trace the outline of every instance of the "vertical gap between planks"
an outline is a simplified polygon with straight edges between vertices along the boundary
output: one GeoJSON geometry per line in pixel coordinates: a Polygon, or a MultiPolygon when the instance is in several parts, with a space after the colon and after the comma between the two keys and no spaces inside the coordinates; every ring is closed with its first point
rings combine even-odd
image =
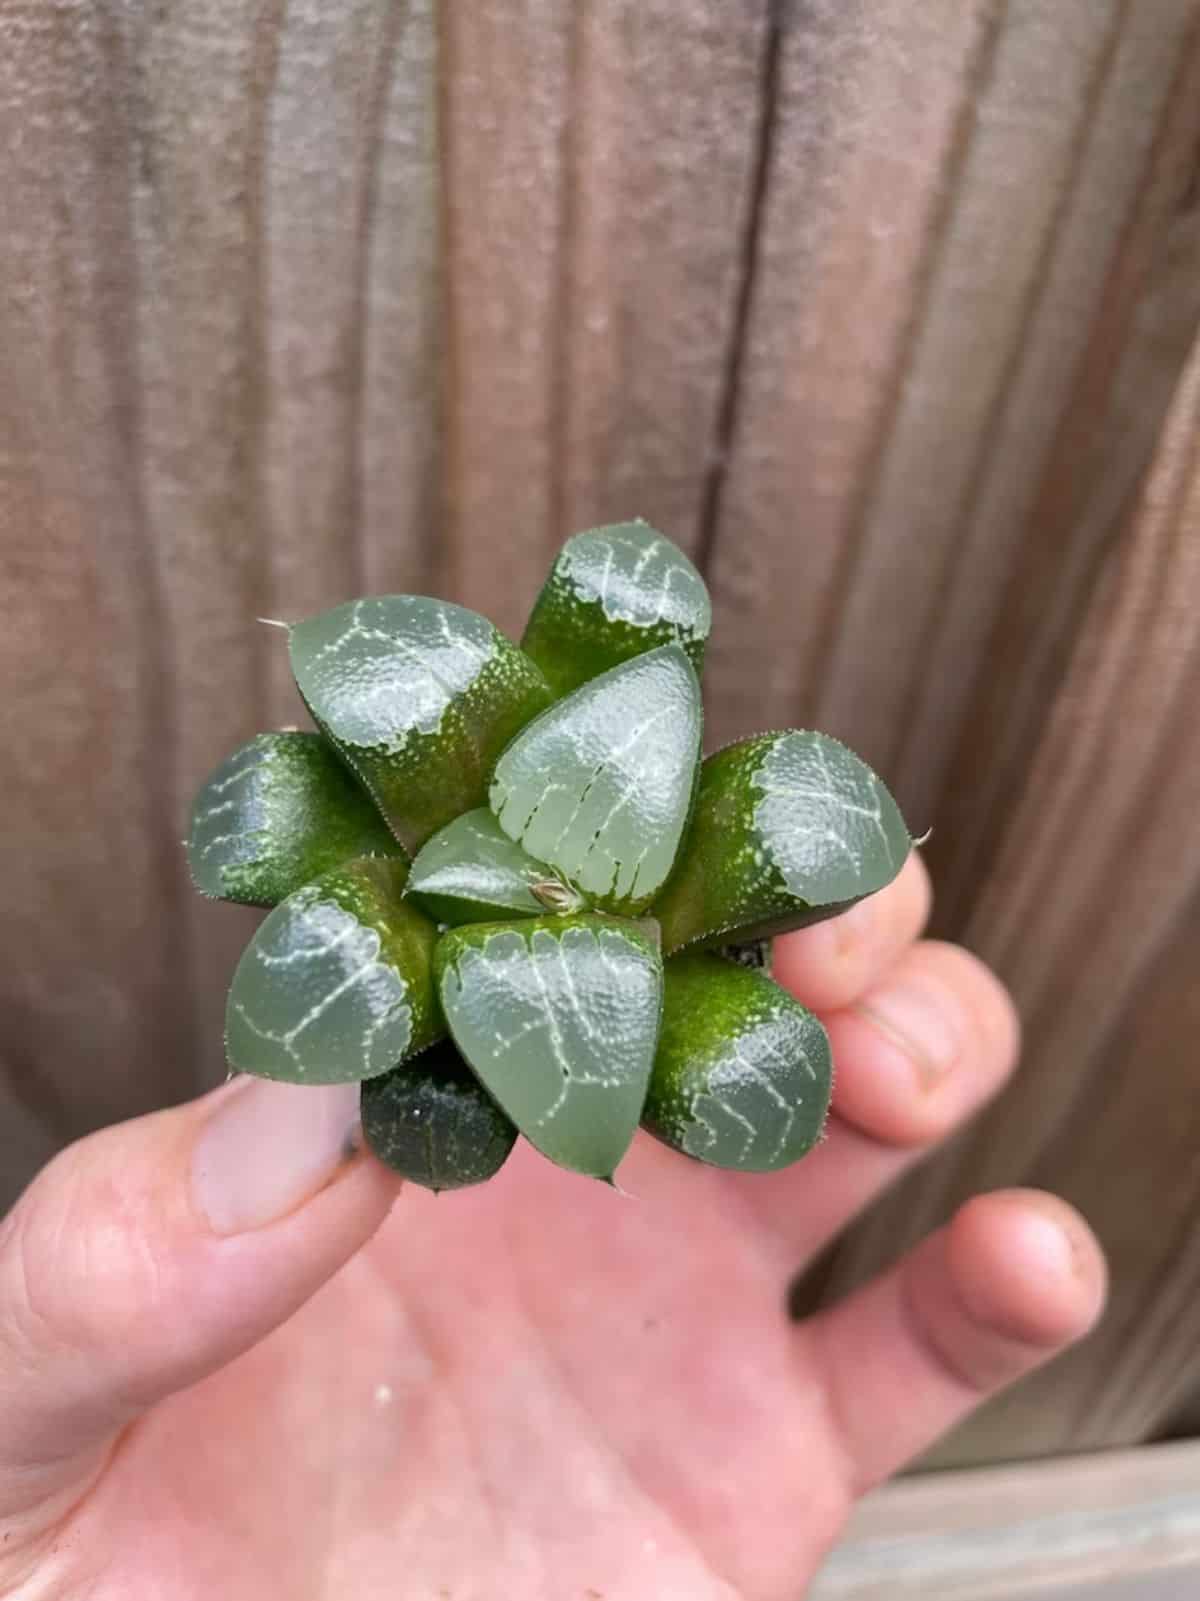
{"type": "Polygon", "coordinates": [[[583,21],[580,8],[571,9],[566,67],[566,100],[559,140],[560,191],[558,212],[557,259],[555,263],[553,341],[549,427],[552,432],[552,457],[550,465],[549,508],[554,542],[567,536],[567,462],[571,439],[571,403],[570,322],[573,306],[573,247],[577,221],[580,185],[580,146],[577,91],[583,72],[583,21]]]}
{"type": "Polygon", "coordinates": [[[914,292],[912,309],[898,347],[896,360],[886,382],[874,434],[858,475],[859,482],[845,527],[843,548],[839,555],[827,606],[818,628],[813,685],[817,694],[824,690],[831,667],[841,620],[859,567],[871,509],[878,488],[889,441],[899,413],[909,366],[928,316],[939,264],[955,213],[961,186],[960,182],[972,144],[978,110],[990,83],[1008,10],[1008,0],[993,0],[963,79],[953,133],[939,178],[939,195],[914,292]]]}
{"type": "Polygon", "coordinates": [[[451,101],[455,64],[449,7],[435,3],[434,16],[435,87],[434,96],[435,147],[434,156],[438,174],[435,202],[438,267],[434,291],[437,301],[436,315],[440,328],[440,354],[441,376],[436,399],[438,433],[442,443],[438,491],[434,501],[439,532],[430,561],[431,591],[455,598],[456,563],[451,554],[458,544],[449,536],[457,521],[456,486],[461,480],[462,443],[459,430],[454,424],[454,400],[461,379],[455,324],[458,299],[453,289],[452,254],[453,239],[451,189],[454,170],[451,101]]]}
{"type": "Polygon", "coordinates": [[[729,458],[737,425],[743,372],[777,135],[780,68],[787,0],[768,0],[759,75],[759,115],[752,161],[748,198],[738,259],[739,271],[732,317],[722,364],[722,380],[699,505],[696,541],[696,566],[708,580],[719,527],[729,458]]]}
{"type": "MultiPolygon", "coordinates": [[[[239,487],[244,504],[253,510],[257,556],[255,578],[258,618],[275,617],[275,577],[271,556],[269,505],[260,473],[266,445],[270,380],[268,368],[269,268],[266,247],[266,178],[271,105],[278,73],[288,0],[271,0],[262,15],[255,40],[252,71],[253,117],[249,123],[245,175],[247,232],[249,243],[245,336],[248,358],[245,370],[245,425],[238,459],[239,487]]],[[[271,703],[271,672],[268,653],[278,647],[272,631],[261,628],[255,652],[256,724],[265,725],[271,703]]]]}
{"type": "Polygon", "coordinates": [[[171,1028],[167,1049],[177,1054],[175,1067],[162,1064],[172,1093],[188,1094],[200,1078],[197,1021],[200,1004],[197,983],[195,925],[187,899],[190,885],[181,866],[177,822],[179,751],[173,707],[178,694],[179,668],[172,646],[166,583],[148,510],[145,468],[147,459],[143,376],[138,328],[142,278],[134,211],[140,151],[136,128],[135,45],[107,10],[98,19],[99,48],[107,78],[121,89],[108,98],[110,135],[121,151],[111,164],[113,213],[119,220],[121,248],[116,260],[101,259],[100,272],[109,275],[120,316],[101,319],[98,333],[119,402],[114,413],[126,487],[126,504],[133,517],[130,540],[139,583],[145,647],[140,681],[144,734],[136,782],[152,800],[148,810],[154,836],[151,858],[153,878],[165,893],[164,970],[184,990],[174,1015],[192,1021],[186,1030],[171,1028]]]}
{"type": "MultiPolygon", "coordinates": [[[[967,531],[972,527],[974,510],[984,482],[997,425],[1004,414],[1026,350],[1025,338],[1047,285],[1049,268],[1061,239],[1062,230],[1073,205],[1103,95],[1112,70],[1132,0],[1120,0],[1085,92],[1084,109],[1072,141],[1067,170],[1019,313],[1018,328],[980,435],[977,450],[955,516],[955,526],[967,531]]],[[[965,558],[966,538],[954,542],[936,580],[937,593],[922,626],[918,659],[929,660],[943,610],[953,592],[955,578],[965,558]]],[[[899,774],[900,793],[912,756],[912,740],[919,727],[918,713],[922,692],[922,677],[915,672],[908,687],[903,713],[896,721],[896,746],[885,765],[899,774]]]]}
{"type": "Polygon", "coordinates": [[[347,412],[344,442],[344,511],[349,542],[352,592],[358,596],[368,593],[368,568],[363,511],[363,434],[366,397],[371,251],[378,206],[378,185],[390,91],[402,29],[410,8],[409,0],[385,0],[378,49],[366,95],[363,148],[356,210],[355,285],[349,314],[347,412]]]}
{"type": "MultiPolygon", "coordinates": [[[[1015,748],[1035,746],[1054,700],[1043,691],[1054,680],[1049,663],[1072,647],[1076,633],[1072,624],[1086,612],[1103,568],[1103,553],[1120,538],[1144,480],[1144,471],[1132,485],[1123,506],[1099,541],[1079,551],[1068,548],[1055,569],[1062,577],[1047,598],[1046,609],[1058,625],[1044,631],[1042,647],[1035,645],[1026,670],[1012,687],[1010,701],[986,770],[981,771],[970,814],[961,820],[961,848],[952,870],[942,876],[939,927],[959,931],[966,923],[979,863],[993,860],[1007,824],[1010,809],[1001,802],[1012,771],[1015,748]]],[[[1147,179],[1138,186],[1114,249],[1094,326],[1102,327],[1114,308],[1120,322],[1132,319],[1129,290],[1122,285],[1130,276],[1131,247],[1148,204],[1153,204],[1155,183],[1183,101],[1197,70],[1196,54],[1200,43],[1200,15],[1196,16],[1181,47],[1179,64],[1161,102],[1158,124],[1146,162],[1147,179]]],[[[1049,464],[1028,519],[1032,541],[1023,546],[1022,557],[1045,538],[1041,509],[1056,475],[1055,463],[1080,426],[1079,395],[1096,384],[1096,363],[1115,364],[1112,337],[1105,341],[1090,340],[1082,351],[1072,389],[1047,459],[1049,464]]],[[[992,646],[981,659],[992,660],[1006,619],[1003,606],[991,631],[992,646]]],[[[1023,559],[1019,559],[1012,581],[1028,582],[1023,559]]],[[[1140,260],[1140,275],[1144,277],[1149,267],[1140,260]]]]}

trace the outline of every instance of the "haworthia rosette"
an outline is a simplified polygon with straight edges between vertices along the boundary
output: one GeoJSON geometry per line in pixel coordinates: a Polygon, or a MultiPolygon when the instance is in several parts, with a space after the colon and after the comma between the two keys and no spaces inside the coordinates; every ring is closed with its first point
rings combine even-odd
{"type": "Polygon", "coordinates": [[[630,915],[648,907],[671,871],[688,817],[700,747],[702,719],[699,684],[686,654],[675,644],[640,655],[595,678],[542,713],[519,734],[498,759],[488,801],[503,831],[534,857],[551,865],[604,910],[630,915]]]}
{"type": "Polygon", "coordinates": [[[545,864],[535,860],[505,834],[486,806],[461,815],[428,840],[412,863],[406,895],[432,918],[447,925],[500,920],[516,915],[538,916],[549,910],[574,912],[587,909],[586,899],[567,885],[545,864]]]}
{"type": "Polygon", "coordinates": [[[400,1067],[364,1082],[361,1089],[361,1118],[365,1142],[380,1160],[409,1180],[436,1191],[460,1188],[486,1181],[500,1169],[514,1146],[518,1131],[478,1081],[452,1043],[444,1039],[400,1067]]]}
{"type": "Polygon", "coordinates": [[[374,854],[395,855],[402,853],[371,801],[322,736],[304,732],[258,734],[232,754],[208,778],[195,798],[187,847],[189,864],[196,887],[207,896],[263,906],[274,905],[299,887],[346,860],[374,854]]]}
{"type": "Polygon", "coordinates": [[[269,914],[242,955],[229,992],[226,1027],[226,1052],[233,1067],[258,1076],[308,1083],[355,1082],[384,1072],[431,1044],[444,1031],[433,994],[432,957],[437,931],[427,918],[401,899],[407,868],[399,859],[371,858],[345,864],[297,891],[269,914]]]}
{"type": "Polygon", "coordinates": [[[709,1164],[744,1171],[770,1171],[785,1167],[805,1154],[820,1137],[829,1106],[833,1068],[827,1035],[819,1020],[764,974],[708,953],[678,955],[665,963],[663,1022],[642,1120],[648,1130],[678,1150],[709,1164]]]}
{"type": "Polygon", "coordinates": [[[437,992],[454,1041],[479,1078],[524,1136],[553,1162],[584,1174],[610,1179],[633,1137],[643,1105],[658,1034],[663,970],[656,946],[640,926],[593,914],[457,928],[443,934],[436,951],[437,992]]]}
{"type": "Polygon", "coordinates": [[[668,954],[683,948],[742,943],[830,917],[891,882],[905,862],[911,843],[901,812],[880,779],[856,755],[831,737],[812,732],[789,731],[756,736],[720,750],[703,763],[693,820],[674,875],[653,909],[662,926],[664,951],[668,954]]]}
{"type": "Polygon", "coordinates": [[[370,791],[395,835],[411,854],[453,817],[484,803],[493,761],[510,738],[550,701],[550,692],[536,664],[482,617],[462,607],[429,597],[394,595],[352,601],[290,628],[291,665],[299,690],[317,723],[370,791]]]}
{"type": "Polygon", "coordinates": [[[677,643],[685,650],[699,676],[711,623],[711,603],[702,577],[679,548],[641,520],[589,530],[566,541],[534,606],[521,646],[538,663],[556,694],[562,695],[627,659],[664,644],[677,643]]]}

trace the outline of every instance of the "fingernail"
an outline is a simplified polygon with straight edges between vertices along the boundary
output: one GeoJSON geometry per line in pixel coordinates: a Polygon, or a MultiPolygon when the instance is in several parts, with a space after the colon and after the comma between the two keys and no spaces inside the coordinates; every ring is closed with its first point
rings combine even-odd
{"type": "Polygon", "coordinates": [[[1025,1227],[1030,1240],[1030,1250],[1040,1257],[1047,1271],[1079,1279],[1086,1277],[1087,1255],[1074,1227],[1064,1216],[1065,1207],[1054,1197],[1035,1193],[1025,1193],[1023,1204],[1026,1216],[1025,1227]]]}
{"type": "Polygon", "coordinates": [[[872,993],[869,1001],[860,1003],[856,1009],[872,1023],[884,1031],[903,1052],[914,1066],[923,1088],[932,1089],[953,1067],[960,1051],[961,1025],[955,1004],[949,996],[921,985],[901,982],[872,993]]]}
{"type": "Polygon", "coordinates": [[[197,1139],[192,1160],[193,1196],[215,1233],[229,1235],[259,1228],[287,1214],[322,1188],[354,1152],[348,1138],[358,1116],[359,1085],[303,1086],[252,1078],[220,1103],[197,1139]]]}

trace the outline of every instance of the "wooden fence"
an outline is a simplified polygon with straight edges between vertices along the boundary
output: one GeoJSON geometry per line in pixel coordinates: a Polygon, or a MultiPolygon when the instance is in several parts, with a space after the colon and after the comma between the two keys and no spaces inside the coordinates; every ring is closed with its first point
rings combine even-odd
{"type": "Polygon", "coordinates": [[[279,638],[255,617],[302,615],[362,591],[440,591],[518,628],[553,546],[570,530],[640,513],[679,540],[706,569],[719,617],[707,695],[711,735],[808,722],[844,737],[889,777],[915,829],[932,825],[939,928],[992,960],[1016,991],[1029,1031],[1024,1072],[996,1109],[854,1231],[824,1266],[821,1293],[838,1293],[980,1185],[1044,1182],[1080,1204],[1102,1234],[1115,1268],[1112,1313],[1094,1338],[964,1429],[939,1460],[993,1459],[1144,1439],[1195,1411],[1200,1375],[1200,572],[1200,0],[442,0],[0,0],[0,535],[4,603],[0,1183],[6,1198],[59,1142],[96,1124],[191,1093],[221,1076],[220,999],[248,915],[200,904],[187,885],[179,842],[193,785],[238,740],[296,715],[279,638]]]}

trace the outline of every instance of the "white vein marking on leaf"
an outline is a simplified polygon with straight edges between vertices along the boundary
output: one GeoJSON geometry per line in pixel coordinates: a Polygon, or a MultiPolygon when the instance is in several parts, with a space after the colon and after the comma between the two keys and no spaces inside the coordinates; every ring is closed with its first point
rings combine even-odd
{"type": "Polygon", "coordinates": [[[839,809],[868,818],[878,823],[881,819],[879,809],[872,810],[843,798],[834,790],[826,791],[802,789],[790,785],[784,790],[765,789],[764,793],[775,795],[779,797],[806,799],[834,803],[839,809]]]}
{"type": "Polygon", "coordinates": [[[454,649],[461,649],[470,655],[474,655],[482,667],[492,659],[492,654],[462,634],[455,636],[451,631],[447,614],[444,610],[439,613],[440,630],[445,641],[454,649]]]}
{"type": "MultiPolygon", "coordinates": [[[[516,829],[519,840],[523,842],[537,813],[553,793],[571,793],[564,785],[552,783],[547,785],[542,794],[535,799],[532,806],[516,829]]],[[[498,786],[505,789],[505,793],[496,816],[502,825],[505,814],[516,795],[517,785],[498,777],[495,781],[498,786]]]]}
{"type": "MultiPolygon", "coordinates": [[[[627,980],[628,974],[622,971],[621,966],[613,961],[606,948],[607,938],[598,938],[596,944],[602,964],[613,979],[618,988],[623,986],[627,980]]],[[[622,954],[627,954],[633,947],[626,946],[622,954]]],[[[614,934],[614,939],[622,936],[614,934]]]]}
{"type": "Polygon", "coordinates": [[[709,1091],[709,1095],[715,1104],[720,1106],[723,1112],[747,1131],[739,1157],[743,1161],[758,1136],[758,1130],[748,1119],[733,1109],[716,1093],[709,1091]]]}
{"type": "Polygon", "coordinates": [[[667,614],[667,598],[670,592],[671,580],[680,569],[668,563],[656,606],[656,620],[663,620],[667,614]]]}
{"type": "MultiPolygon", "coordinates": [[[[807,827],[793,825],[789,831],[793,836],[801,838],[821,838],[836,844],[856,868],[860,857],[837,830],[827,825],[807,827]]],[[[764,790],[764,796],[787,799],[788,792],[784,791],[764,790]]]]}
{"type": "Polygon", "coordinates": [[[263,764],[265,757],[256,753],[252,753],[245,759],[245,764],[222,780],[214,782],[207,786],[209,793],[213,795],[221,795],[234,784],[257,772],[259,768],[263,764]]]}
{"type": "Polygon", "coordinates": [[[293,1041],[345,993],[361,980],[364,975],[380,965],[373,955],[365,961],[338,985],[313,1006],[297,1024],[285,1035],[289,1041],[293,1041]]]}
{"type": "Polygon", "coordinates": [[[558,960],[569,1002],[585,1036],[591,1041],[597,1038],[591,1021],[580,1004],[573,978],[566,960],[566,954],[562,938],[556,942],[558,960]]]}
{"type": "Polygon", "coordinates": [[[883,842],[890,867],[895,865],[894,854],[890,838],[883,825],[881,807],[868,808],[844,798],[838,790],[823,749],[818,743],[812,742],[810,746],[817,758],[830,789],[825,792],[790,787],[786,792],[778,792],[804,799],[829,802],[843,810],[866,818],[873,823],[883,842]]]}
{"type": "Polygon", "coordinates": [[[647,844],[637,858],[634,865],[633,871],[626,894],[629,898],[636,898],[637,888],[637,881],[651,846],[647,844]]]}
{"type": "MultiPolygon", "coordinates": [[[[793,1064],[783,1052],[766,1034],[756,1036],[756,1046],[764,1050],[776,1059],[790,1072],[793,1064]]],[[[807,1049],[801,1042],[797,1040],[795,1048],[809,1076],[815,1080],[817,1076],[807,1049]]]]}
{"type": "Polygon", "coordinates": [[[506,1037],[497,1032],[493,1036],[492,1053],[498,1057],[505,1054],[526,1037],[530,1034],[536,1032],[544,1026],[541,1018],[536,1017],[529,1022],[521,1026],[513,1035],[506,1037]]]}
{"type": "Polygon", "coordinates": [[[786,1099],[757,1065],[744,1058],[739,1042],[734,1048],[735,1058],[748,1075],[760,1082],[768,1094],[784,1111],[786,1118],[784,1129],[772,1153],[772,1161],[782,1152],[794,1122],[794,1111],[786,1099]]]}
{"type": "MultiPolygon", "coordinates": [[[[613,820],[637,790],[643,775],[635,771],[628,779],[594,832],[592,840],[584,854],[575,865],[578,872],[610,827],[613,820]]],[[[643,722],[630,738],[607,758],[605,766],[610,767],[636,745],[653,726],[671,713],[672,707],[664,707],[643,722]]]]}
{"type": "Polygon", "coordinates": [[[226,812],[236,810],[239,804],[238,800],[231,800],[205,809],[197,813],[195,823],[199,824],[207,821],[226,812]]]}
{"type": "Polygon", "coordinates": [[[240,830],[219,835],[203,843],[198,850],[201,856],[206,855],[216,847],[229,842],[246,838],[249,831],[258,834],[263,833],[263,829],[259,828],[252,831],[240,830]]]}
{"type": "Polygon", "coordinates": [[[274,1031],[265,1029],[254,1021],[243,1002],[235,1001],[234,1008],[254,1034],[273,1044],[282,1046],[302,1074],[305,1070],[305,1066],[295,1051],[290,1040],[274,1031]]]}
{"type": "Polygon", "coordinates": [[[493,847],[498,843],[493,835],[483,828],[479,823],[472,821],[465,831],[468,837],[487,847],[493,847]]]}
{"type": "Polygon", "coordinates": [[[534,1126],[539,1128],[559,1113],[567,1097],[573,1072],[565,1056],[558,1025],[540,969],[536,953],[530,945],[529,958],[536,983],[541,994],[553,1054],[563,1076],[563,1081],[558,1095],[550,1108],[537,1119],[534,1126]]]}
{"type": "Polygon", "coordinates": [[[689,1114],[694,1123],[700,1123],[708,1135],[706,1149],[711,1149],[717,1145],[719,1137],[719,1133],[698,1108],[701,1097],[697,1096],[689,1108],[689,1114]]]}
{"type": "MultiPolygon", "coordinates": [[[[313,666],[327,655],[334,654],[354,638],[380,642],[391,649],[399,651],[416,662],[449,703],[458,695],[459,689],[440,675],[430,661],[398,634],[367,625],[362,620],[362,607],[365,601],[361,598],[352,605],[350,626],[334,639],[321,646],[311,659],[313,666]]],[[[478,661],[485,663],[491,658],[481,648],[464,639],[455,640],[449,631],[446,615],[443,611],[440,615],[445,636],[453,650],[462,649],[468,656],[475,654],[478,661]]]]}
{"type": "MultiPolygon", "coordinates": [[[[632,575],[635,580],[640,580],[643,569],[655,556],[664,554],[656,541],[647,544],[640,554],[634,566],[632,575]]],[[[633,541],[626,541],[631,547],[636,548],[633,541]]]]}
{"type": "Polygon", "coordinates": [[[560,846],[577,819],[589,793],[606,767],[607,757],[596,766],[579,793],[574,807],[555,840],[544,853],[549,861],[553,861],[560,846]]]}
{"type": "Polygon", "coordinates": [[[699,1101],[707,1100],[717,1107],[727,1116],[739,1124],[747,1131],[739,1156],[739,1161],[744,1159],[757,1136],[757,1131],[749,1121],[726,1104],[719,1096],[710,1090],[696,1097],[692,1104],[691,1116],[702,1123],[711,1136],[709,1144],[716,1144],[719,1140],[719,1133],[699,1110],[699,1101]]]}
{"type": "MultiPolygon", "coordinates": [[[[313,946],[305,946],[285,957],[274,957],[261,948],[256,949],[255,956],[266,967],[291,965],[298,961],[316,961],[356,934],[365,935],[373,953],[351,974],[320,1000],[289,1030],[282,1032],[264,1028],[253,1020],[242,1002],[235,1002],[235,1008],[249,1027],[262,1038],[282,1047],[302,1074],[306,1068],[294,1045],[295,1039],[331,1005],[373,969],[383,972],[395,983],[399,982],[394,971],[379,959],[381,941],[378,932],[352,920],[335,939],[313,946]]],[[[411,1013],[406,986],[401,986],[400,993],[387,1003],[381,1013],[368,1021],[364,1034],[363,1047],[369,1064],[380,1026],[401,1010],[411,1013]]],[[[306,905],[293,913],[292,924],[313,924],[312,905],[306,905]]]]}
{"type": "Polygon", "coordinates": [[[407,1011],[407,1021],[410,1040],[412,1031],[412,1008],[409,1003],[406,989],[404,993],[395,997],[378,1016],[369,1022],[364,1039],[364,1052],[368,1065],[373,1065],[373,1055],[378,1039],[378,1034],[385,1025],[391,1023],[400,1010],[407,1011]]]}
{"type": "MultiPolygon", "coordinates": [[[[257,953],[259,960],[266,966],[272,968],[286,967],[313,960],[329,953],[355,934],[360,932],[361,926],[352,921],[342,932],[327,944],[318,946],[304,946],[283,956],[273,955],[260,948],[257,953]]],[[[301,913],[297,920],[312,921],[301,913]]]]}
{"type": "Polygon", "coordinates": [[[607,617],[608,615],[608,586],[610,579],[614,556],[614,550],[610,541],[606,548],[606,555],[600,594],[600,603],[607,617]]]}

